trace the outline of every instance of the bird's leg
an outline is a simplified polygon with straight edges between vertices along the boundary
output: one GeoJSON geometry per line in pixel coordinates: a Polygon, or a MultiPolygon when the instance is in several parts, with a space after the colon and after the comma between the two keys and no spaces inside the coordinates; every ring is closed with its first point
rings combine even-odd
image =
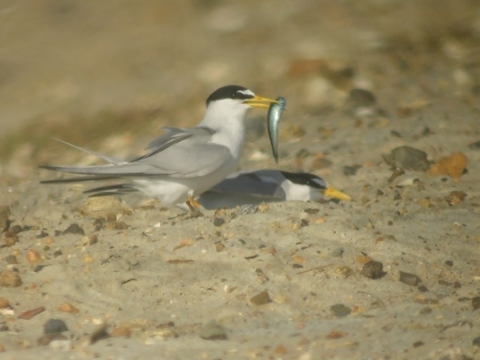
{"type": "Polygon", "coordinates": [[[186,203],[189,208],[191,211],[192,218],[193,217],[197,217],[202,216],[202,214],[199,210],[200,206],[201,206],[193,197],[189,196],[187,201],[186,203]]]}

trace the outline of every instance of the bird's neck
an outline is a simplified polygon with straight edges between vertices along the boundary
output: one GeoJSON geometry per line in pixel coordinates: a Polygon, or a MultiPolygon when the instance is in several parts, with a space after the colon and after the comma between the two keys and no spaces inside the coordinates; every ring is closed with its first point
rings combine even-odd
{"type": "Polygon", "coordinates": [[[203,119],[198,126],[203,126],[212,129],[215,133],[212,137],[212,142],[218,144],[223,145],[229,148],[233,156],[238,160],[240,157],[242,152],[245,139],[245,119],[248,109],[238,109],[226,111],[213,107],[214,108],[209,107],[203,119]]]}

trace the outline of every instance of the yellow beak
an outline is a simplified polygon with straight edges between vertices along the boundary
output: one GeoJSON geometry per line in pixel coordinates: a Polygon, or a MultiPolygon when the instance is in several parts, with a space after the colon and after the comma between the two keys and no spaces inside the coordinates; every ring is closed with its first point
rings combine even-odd
{"type": "Polygon", "coordinates": [[[256,96],[251,99],[245,100],[243,103],[247,104],[254,108],[269,109],[270,105],[273,103],[278,103],[278,101],[273,99],[257,96],[256,96]]]}
{"type": "Polygon", "coordinates": [[[347,195],[339,191],[332,187],[331,187],[326,188],[328,189],[322,190],[323,195],[334,198],[342,200],[351,200],[350,196],[347,195]]]}

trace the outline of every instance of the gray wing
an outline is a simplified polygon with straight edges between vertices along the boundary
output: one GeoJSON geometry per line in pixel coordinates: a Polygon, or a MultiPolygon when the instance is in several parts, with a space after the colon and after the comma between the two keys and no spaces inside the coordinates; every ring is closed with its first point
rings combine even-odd
{"type": "MultiPolygon", "coordinates": [[[[77,174],[110,176],[117,177],[160,176],[185,178],[203,176],[219,168],[232,156],[227,146],[210,143],[214,130],[204,127],[196,127],[191,129],[173,128],[167,128],[167,133],[151,142],[147,148],[152,150],[145,155],[126,162],[98,166],[78,167],[56,166],[40,166],[44,168],[57,171],[77,174]]],[[[99,156],[105,159],[107,157],[99,156]]]]}
{"type": "Polygon", "coordinates": [[[207,192],[212,192],[224,194],[228,196],[227,194],[252,196],[258,198],[264,199],[279,200],[285,198],[285,193],[281,186],[275,182],[265,181],[254,173],[244,173],[232,178],[227,178],[212,188],[207,192]]]}

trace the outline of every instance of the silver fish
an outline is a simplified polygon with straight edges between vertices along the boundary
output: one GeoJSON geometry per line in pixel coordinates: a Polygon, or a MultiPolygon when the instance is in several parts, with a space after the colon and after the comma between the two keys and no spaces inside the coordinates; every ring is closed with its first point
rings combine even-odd
{"type": "Polygon", "coordinates": [[[272,148],[272,151],[277,164],[278,162],[278,149],[279,129],[279,125],[281,118],[283,112],[286,106],[286,99],[282,97],[277,98],[278,103],[272,103],[270,106],[267,117],[268,121],[267,122],[268,133],[272,148]]]}

